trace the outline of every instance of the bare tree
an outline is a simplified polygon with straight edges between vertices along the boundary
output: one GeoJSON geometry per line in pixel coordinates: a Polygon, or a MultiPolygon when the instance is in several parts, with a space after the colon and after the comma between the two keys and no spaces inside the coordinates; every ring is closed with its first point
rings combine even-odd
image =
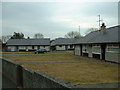
{"type": "Polygon", "coordinates": [[[34,38],[44,38],[44,35],[40,33],[36,33],[35,35],[34,33],[34,38]]]}
{"type": "Polygon", "coordinates": [[[5,43],[11,38],[11,35],[5,35],[7,36],[2,36],[1,39],[2,42],[5,43]]]}
{"type": "Polygon", "coordinates": [[[85,33],[86,35],[90,33],[90,32],[97,31],[99,29],[97,28],[89,28],[85,33]]]}
{"type": "Polygon", "coordinates": [[[65,35],[66,38],[80,38],[81,37],[80,33],[75,31],[70,31],[72,32],[69,32],[66,34],[65,35]]]}
{"type": "Polygon", "coordinates": [[[11,38],[12,39],[24,39],[24,34],[22,33],[17,33],[15,31],[11,38]]]}

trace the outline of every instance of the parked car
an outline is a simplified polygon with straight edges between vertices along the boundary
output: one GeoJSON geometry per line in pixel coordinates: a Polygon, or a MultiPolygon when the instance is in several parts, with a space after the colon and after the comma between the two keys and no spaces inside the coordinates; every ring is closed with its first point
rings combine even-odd
{"type": "Polygon", "coordinates": [[[40,50],[36,50],[35,53],[36,54],[48,52],[47,51],[46,49],[38,49],[40,50]]]}

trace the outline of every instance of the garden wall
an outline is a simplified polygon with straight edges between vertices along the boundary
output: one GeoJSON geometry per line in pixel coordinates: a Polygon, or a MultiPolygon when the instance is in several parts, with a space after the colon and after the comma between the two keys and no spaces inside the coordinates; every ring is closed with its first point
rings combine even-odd
{"type": "Polygon", "coordinates": [[[6,59],[2,59],[2,74],[5,76],[14,83],[17,87],[22,88],[64,88],[68,90],[71,90],[75,88],[81,88],[80,90],[82,90],[82,88],[88,88],[88,89],[85,90],[89,90],[89,88],[117,88],[119,87],[120,83],[114,83],[106,84],[102,84],[86,85],[77,85],[61,79],[48,74],[44,72],[32,70],[25,67],[23,67],[20,65],[10,60],[6,59]]]}
{"type": "Polygon", "coordinates": [[[75,84],[62,80],[56,77],[53,77],[53,76],[43,72],[33,70],[23,67],[20,65],[10,60],[6,59],[2,59],[2,71],[3,71],[2,73],[16,85],[18,86],[16,87],[27,88],[67,88],[65,89],[70,88],[74,88],[74,86],[77,86],[75,84]]]}

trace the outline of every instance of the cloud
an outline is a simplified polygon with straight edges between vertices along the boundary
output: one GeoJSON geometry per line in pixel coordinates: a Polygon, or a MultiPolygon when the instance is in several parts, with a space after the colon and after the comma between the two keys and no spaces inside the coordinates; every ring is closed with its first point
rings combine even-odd
{"type": "Polygon", "coordinates": [[[108,26],[106,27],[112,26],[117,24],[118,17],[117,14],[117,3],[110,3],[98,2],[100,3],[94,2],[77,2],[79,3],[73,2],[59,2],[61,3],[55,2],[36,2],[32,3],[28,2],[27,3],[23,2],[14,2],[10,3],[8,2],[4,2],[2,7],[3,11],[2,13],[3,15],[2,19],[3,29],[3,33],[4,35],[9,34],[13,34],[13,32],[22,32],[26,34],[26,36],[30,36],[32,37],[34,33],[38,33],[39,32],[44,34],[46,38],[47,37],[54,38],[64,36],[64,34],[65,34],[70,31],[78,31],[78,27],[80,24],[81,32],[83,35],[86,29],[93,27],[98,27],[98,15],[100,14],[103,19],[108,26]]]}
{"type": "Polygon", "coordinates": [[[118,2],[120,0],[2,0],[2,2],[118,2]]]}
{"type": "Polygon", "coordinates": [[[71,18],[61,17],[54,17],[50,19],[52,20],[50,21],[55,22],[60,22],[64,23],[67,22],[71,22],[73,20],[71,18]]]}

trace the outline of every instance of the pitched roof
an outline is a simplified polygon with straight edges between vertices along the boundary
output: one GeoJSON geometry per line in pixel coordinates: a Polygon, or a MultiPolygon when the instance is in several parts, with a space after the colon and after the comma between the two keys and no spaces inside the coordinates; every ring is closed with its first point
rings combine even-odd
{"type": "Polygon", "coordinates": [[[44,38],[42,39],[11,39],[7,41],[7,45],[50,45],[50,39],[48,38],[44,38]]]}
{"type": "Polygon", "coordinates": [[[120,43],[120,36],[117,34],[120,34],[120,30],[118,29],[120,29],[120,25],[119,26],[115,26],[115,27],[108,28],[104,31],[102,30],[95,31],[90,33],[84,37],[76,40],[75,43],[76,44],[80,44],[95,43],[120,43]]]}
{"type": "Polygon", "coordinates": [[[55,45],[69,45],[74,44],[74,42],[75,38],[58,38],[56,39],[55,40],[55,45]]]}

